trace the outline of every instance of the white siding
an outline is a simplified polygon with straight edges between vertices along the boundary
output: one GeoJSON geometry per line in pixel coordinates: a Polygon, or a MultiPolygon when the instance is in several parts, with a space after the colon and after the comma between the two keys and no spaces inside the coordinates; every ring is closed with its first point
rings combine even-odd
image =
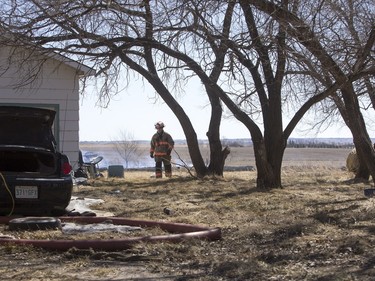
{"type": "Polygon", "coordinates": [[[10,55],[7,48],[0,48],[0,104],[10,104],[33,105],[33,106],[54,108],[59,110],[55,124],[59,130],[56,136],[59,146],[59,150],[67,154],[74,168],[76,168],[78,159],[79,143],[79,76],[77,70],[57,60],[34,54],[30,56],[23,52],[18,55],[10,55]],[[24,83],[25,79],[30,77],[30,75],[35,75],[30,83],[24,83]],[[28,61],[26,64],[21,56],[27,57],[28,61]]]}

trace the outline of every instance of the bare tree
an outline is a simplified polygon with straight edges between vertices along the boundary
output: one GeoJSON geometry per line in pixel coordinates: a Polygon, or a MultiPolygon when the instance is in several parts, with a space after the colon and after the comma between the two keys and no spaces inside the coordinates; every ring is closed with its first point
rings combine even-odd
{"type": "Polygon", "coordinates": [[[357,13],[347,15],[353,20],[354,16],[360,16],[359,11],[367,20],[364,24],[356,25],[349,25],[349,29],[356,27],[364,28],[359,32],[350,31],[346,33],[342,31],[346,25],[338,16],[334,18],[336,22],[327,28],[329,32],[325,33],[326,26],[314,24],[315,22],[325,18],[327,14],[325,9],[329,10],[332,14],[337,15],[337,6],[329,1],[327,6],[325,1],[316,3],[318,12],[312,18],[310,13],[305,19],[289,11],[282,6],[268,1],[254,0],[248,2],[270,15],[283,25],[290,35],[297,39],[300,44],[307,49],[320,65],[321,72],[325,81],[326,88],[335,88],[332,94],[346,123],[353,134],[353,140],[357,150],[361,167],[356,177],[368,178],[369,171],[375,182],[375,155],[359,105],[355,82],[361,79],[368,81],[369,75],[374,76],[374,64],[373,50],[375,39],[374,12],[374,3],[365,1],[358,2],[348,1],[342,1],[343,5],[347,4],[347,7],[340,7],[342,13],[345,9],[352,12],[356,9],[357,13]],[[353,34],[358,36],[351,38],[353,34]],[[354,45],[346,45],[351,42],[354,45]]]}
{"type": "Polygon", "coordinates": [[[114,149],[118,154],[125,162],[125,168],[128,169],[130,163],[134,163],[136,165],[140,164],[139,163],[139,157],[140,159],[142,153],[139,148],[139,144],[134,139],[134,135],[124,130],[120,130],[119,134],[116,139],[111,140],[114,149]]]}
{"type": "MultiPolygon", "coordinates": [[[[153,86],[156,91],[177,117],[185,133],[192,162],[199,177],[209,173],[222,174],[223,162],[229,151],[222,147],[219,134],[223,103],[239,121],[246,126],[253,141],[256,158],[258,186],[262,188],[281,188],[281,164],[288,137],[307,111],[313,106],[331,96],[342,97],[349,116],[361,118],[357,101],[347,88],[365,74],[363,67],[368,64],[369,53],[366,48],[365,40],[361,37],[355,49],[360,55],[354,66],[350,59],[347,64],[361,70],[346,76],[343,66],[336,63],[332,54],[336,51],[333,44],[328,46],[333,49],[327,54],[325,41],[319,42],[320,36],[336,32],[336,25],[323,30],[314,31],[315,24],[308,14],[295,15],[303,9],[299,1],[277,1],[278,5],[265,1],[125,1],[115,0],[107,2],[93,0],[89,1],[68,1],[12,0],[2,6],[1,25],[6,32],[13,35],[19,45],[39,45],[45,48],[83,61],[100,70],[98,74],[106,77],[101,98],[108,101],[111,97],[108,90],[116,82],[124,65],[127,74],[134,72],[138,73],[153,86]],[[196,75],[204,86],[211,105],[211,122],[207,133],[210,143],[211,154],[210,165],[206,166],[201,156],[195,131],[187,115],[173,93],[183,90],[185,82],[196,75]],[[304,76],[309,78],[305,85],[311,84],[316,85],[315,90],[293,96],[284,89],[293,89],[292,85],[305,80],[304,76]],[[283,125],[283,110],[297,100],[302,102],[297,107],[288,125],[283,125]],[[302,72],[318,62],[320,66],[315,68],[318,78],[302,72]],[[303,64],[297,59],[298,54],[304,59],[303,64]],[[267,14],[271,14],[275,19],[270,18],[267,14]]],[[[351,127],[361,128],[352,130],[361,138],[355,139],[355,143],[368,142],[368,137],[363,129],[363,120],[349,122],[351,127]]],[[[315,13],[323,18],[323,9],[317,9],[315,13]]]]}
{"type": "Polygon", "coordinates": [[[177,83],[170,86],[172,73],[158,70],[158,67],[163,67],[168,70],[171,66],[163,66],[164,58],[158,54],[154,54],[149,44],[144,44],[148,39],[153,37],[153,16],[160,20],[165,20],[165,9],[155,9],[155,16],[151,12],[150,7],[147,0],[142,7],[140,1],[128,1],[124,3],[117,1],[104,2],[100,1],[65,1],[53,2],[37,0],[18,0],[14,1],[6,1],[1,8],[1,21],[0,25],[7,35],[6,40],[2,40],[3,45],[11,47],[21,46],[28,49],[36,49],[36,46],[43,46],[40,52],[53,52],[68,56],[92,67],[98,69],[97,77],[103,77],[104,83],[100,90],[99,98],[102,104],[107,104],[112,98],[112,94],[117,91],[120,75],[126,75],[126,79],[120,80],[130,83],[129,75],[133,71],[139,74],[152,85],[158,94],[171,109],[179,120],[186,136],[192,162],[198,176],[205,176],[208,171],[200,153],[197,137],[189,118],[171,92],[172,90],[179,91],[178,81],[182,81],[184,77],[175,76],[177,83]],[[142,39],[144,43],[131,46],[134,39],[142,39]],[[162,59],[155,63],[153,59],[162,59]],[[124,65],[127,69],[122,69],[124,65]]]}

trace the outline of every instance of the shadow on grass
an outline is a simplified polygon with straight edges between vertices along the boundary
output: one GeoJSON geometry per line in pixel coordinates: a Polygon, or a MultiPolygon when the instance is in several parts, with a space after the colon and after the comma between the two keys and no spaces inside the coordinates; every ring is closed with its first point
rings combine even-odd
{"type": "MultiPolygon", "coordinates": [[[[354,199],[337,200],[335,199],[334,201],[318,202],[314,202],[307,205],[309,206],[329,206],[341,204],[350,203],[361,201],[365,201],[369,199],[365,198],[352,198],[354,199]]],[[[347,208],[355,209],[360,205],[356,204],[355,203],[354,208],[351,206],[347,208]]]]}

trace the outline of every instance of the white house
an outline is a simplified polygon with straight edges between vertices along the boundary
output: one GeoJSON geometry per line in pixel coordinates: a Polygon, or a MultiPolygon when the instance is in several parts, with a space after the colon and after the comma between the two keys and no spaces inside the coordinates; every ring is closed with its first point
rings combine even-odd
{"type": "Polygon", "coordinates": [[[43,55],[40,51],[17,48],[0,47],[0,103],[8,105],[20,105],[54,109],[57,113],[54,125],[54,134],[58,144],[59,150],[68,156],[72,164],[73,168],[77,168],[79,148],[79,81],[83,76],[94,75],[93,69],[59,55],[46,52],[43,55]]]}

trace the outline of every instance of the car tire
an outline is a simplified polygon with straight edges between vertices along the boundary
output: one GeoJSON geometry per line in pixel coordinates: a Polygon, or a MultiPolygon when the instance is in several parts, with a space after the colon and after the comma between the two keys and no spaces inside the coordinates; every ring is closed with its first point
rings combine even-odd
{"type": "Polygon", "coordinates": [[[18,218],[10,220],[9,223],[9,230],[17,231],[20,230],[36,230],[57,229],[61,229],[61,220],[53,217],[21,217],[23,218],[18,218]]]}

